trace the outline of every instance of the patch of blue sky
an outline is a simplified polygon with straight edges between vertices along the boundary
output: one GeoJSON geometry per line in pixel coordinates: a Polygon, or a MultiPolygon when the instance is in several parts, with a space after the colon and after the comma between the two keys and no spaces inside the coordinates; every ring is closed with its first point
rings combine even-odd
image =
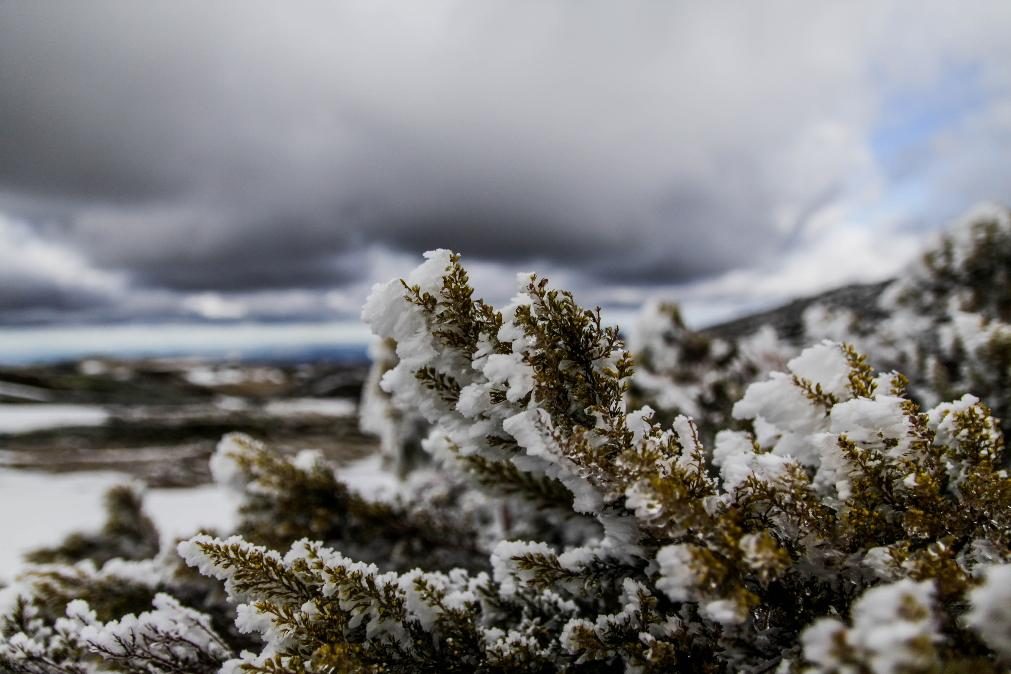
{"type": "Polygon", "coordinates": [[[934,230],[963,212],[967,205],[960,197],[938,193],[932,185],[931,176],[937,170],[936,143],[945,134],[955,133],[972,116],[984,110],[992,101],[985,88],[979,64],[970,62],[950,63],[931,81],[901,86],[881,81],[880,85],[884,91],[876,122],[870,133],[870,144],[876,161],[886,181],[881,197],[864,215],[864,222],[885,226],[896,231],[917,231],[934,230]]]}
{"type": "Polygon", "coordinates": [[[951,64],[933,81],[922,85],[891,89],[885,94],[876,126],[871,133],[871,145],[877,161],[890,176],[901,179],[916,171],[915,165],[922,154],[927,151],[932,140],[942,133],[958,126],[961,121],[987,104],[987,96],[981,82],[979,65],[971,63],[951,64]]]}

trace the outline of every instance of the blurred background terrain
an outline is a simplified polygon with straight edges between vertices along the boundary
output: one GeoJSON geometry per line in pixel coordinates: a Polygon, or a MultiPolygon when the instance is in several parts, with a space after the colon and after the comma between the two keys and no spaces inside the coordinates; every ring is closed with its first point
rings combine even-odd
{"type": "Polygon", "coordinates": [[[353,458],[368,452],[373,442],[358,431],[356,414],[357,402],[368,365],[365,361],[284,363],[215,362],[181,359],[118,360],[86,359],[77,361],[17,366],[0,366],[0,458],[2,466],[59,472],[79,470],[113,469],[124,471],[154,486],[186,486],[209,481],[207,459],[220,437],[230,431],[248,432],[282,449],[319,448],[335,459],[353,458]]]}

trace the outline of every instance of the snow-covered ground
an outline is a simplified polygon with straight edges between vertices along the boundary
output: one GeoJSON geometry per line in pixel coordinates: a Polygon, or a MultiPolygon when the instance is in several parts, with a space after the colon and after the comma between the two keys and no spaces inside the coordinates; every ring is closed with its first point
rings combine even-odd
{"type": "Polygon", "coordinates": [[[382,457],[378,454],[373,454],[336,468],[336,477],[352,491],[368,499],[375,500],[383,500],[390,499],[402,489],[402,483],[393,473],[382,468],[382,457]]]}
{"type": "Polygon", "coordinates": [[[86,405],[47,404],[0,404],[0,433],[22,433],[51,428],[91,426],[100,426],[108,421],[109,415],[102,407],[86,405]]]}
{"type": "Polygon", "coordinates": [[[208,484],[188,488],[152,489],[146,494],[144,502],[146,511],[158,527],[163,545],[170,545],[179,538],[192,535],[198,529],[215,529],[222,533],[228,533],[234,528],[237,518],[237,509],[241,499],[240,495],[215,484],[208,484]]]}
{"type": "Polygon", "coordinates": [[[46,402],[52,399],[52,394],[45,389],[33,386],[8,382],[0,381],[0,396],[32,402],[46,402]]]}
{"type": "MultiPolygon", "coordinates": [[[[131,480],[126,474],[111,471],[56,474],[0,468],[0,539],[5,543],[0,548],[0,582],[11,580],[22,565],[22,555],[35,548],[58,543],[70,532],[96,530],[104,521],[103,496],[108,487],[131,480]]],[[[200,528],[213,528],[225,534],[235,527],[240,495],[217,485],[209,484],[186,488],[149,489],[145,494],[144,508],[160,529],[163,545],[172,543],[175,539],[195,533],[200,528]]],[[[382,470],[379,455],[372,455],[338,468],[338,477],[354,491],[371,498],[387,497],[396,493],[399,483],[391,473],[382,470]]]]}
{"type": "Polygon", "coordinates": [[[204,365],[200,366],[195,365],[185,372],[184,377],[188,382],[198,386],[209,388],[240,385],[250,383],[266,383],[279,385],[285,383],[285,374],[277,368],[261,367],[257,368],[247,367],[236,367],[204,365]]]}
{"type": "Polygon", "coordinates": [[[274,416],[306,416],[310,415],[334,417],[343,417],[354,416],[356,412],[356,404],[354,400],[343,398],[294,398],[276,400],[269,402],[264,409],[267,414],[274,416]]]}
{"type": "MultiPolygon", "coordinates": [[[[93,472],[58,474],[0,469],[0,539],[5,543],[0,548],[0,580],[10,581],[22,564],[21,556],[31,549],[60,542],[65,535],[74,531],[97,530],[104,521],[103,496],[107,488],[130,480],[129,476],[114,472],[93,472]]],[[[227,532],[235,523],[237,496],[213,484],[183,489],[152,489],[145,496],[145,509],[158,526],[164,542],[193,532],[200,527],[213,527],[227,532]]]]}

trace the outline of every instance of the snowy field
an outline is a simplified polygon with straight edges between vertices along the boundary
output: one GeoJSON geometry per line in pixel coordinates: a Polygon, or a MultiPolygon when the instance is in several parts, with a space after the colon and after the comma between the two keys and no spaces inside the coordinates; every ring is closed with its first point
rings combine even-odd
{"type": "MultiPolygon", "coordinates": [[[[56,544],[70,532],[95,530],[104,523],[103,495],[110,486],[131,481],[128,475],[111,471],[56,474],[0,468],[0,537],[6,544],[0,547],[0,582],[11,581],[20,567],[22,554],[39,547],[56,544]]],[[[235,525],[240,496],[215,484],[184,488],[149,489],[145,495],[144,508],[160,530],[163,546],[206,527],[227,533],[235,525]]],[[[398,484],[396,478],[381,469],[377,454],[351,463],[339,469],[339,476],[350,488],[364,495],[378,497],[394,493],[398,484]]]]}
{"type": "MultiPolygon", "coordinates": [[[[323,364],[314,368],[210,363],[198,361],[87,361],[72,370],[37,365],[11,374],[12,381],[0,380],[0,395],[24,402],[0,403],[0,538],[0,583],[14,578],[27,551],[57,544],[70,532],[98,530],[104,522],[103,494],[114,485],[139,480],[156,486],[147,489],[143,506],[158,527],[164,545],[206,528],[226,533],[234,528],[241,496],[207,481],[206,460],[222,433],[232,429],[258,434],[268,431],[290,448],[315,447],[340,464],[370,451],[371,439],[357,434],[357,396],[347,391],[362,374],[350,366],[323,364]],[[88,384],[69,400],[61,387],[64,377],[83,378],[88,384]],[[79,392],[91,389],[107,396],[90,398],[79,392]]],[[[396,482],[380,470],[378,457],[369,456],[341,467],[341,477],[354,489],[372,495],[394,491],[396,482]]]]}
{"type": "MultiPolygon", "coordinates": [[[[93,472],[58,475],[46,473],[0,469],[0,536],[6,543],[0,547],[0,581],[9,581],[17,573],[23,554],[37,547],[59,543],[64,536],[74,531],[89,531],[101,527],[105,516],[102,502],[105,491],[112,486],[131,481],[128,475],[112,472],[93,472]]],[[[214,485],[204,485],[185,489],[155,489],[147,491],[144,508],[156,523],[165,543],[203,527],[227,530],[235,523],[237,496],[214,485]]]]}
{"type": "Polygon", "coordinates": [[[0,433],[25,433],[45,429],[68,427],[101,426],[108,420],[109,414],[102,407],[86,405],[51,404],[0,404],[0,433]]]}
{"type": "Polygon", "coordinates": [[[264,411],[271,416],[284,417],[318,416],[331,417],[350,417],[355,415],[357,410],[357,404],[355,400],[340,398],[299,398],[270,401],[264,406],[264,411]]]}

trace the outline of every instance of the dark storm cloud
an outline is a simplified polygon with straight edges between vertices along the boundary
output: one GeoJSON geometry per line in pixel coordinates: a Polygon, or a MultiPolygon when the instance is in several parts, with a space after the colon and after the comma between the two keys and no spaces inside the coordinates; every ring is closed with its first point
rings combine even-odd
{"type": "Polygon", "coordinates": [[[7,279],[0,286],[0,313],[16,313],[23,315],[32,312],[74,311],[88,309],[95,309],[106,305],[107,301],[99,294],[79,289],[26,279],[7,279]]]}
{"type": "MultiPolygon", "coordinates": [[[[362,276],[367,270],[354,253],[340,255],[333,252],[340,239],[307,236],[299,226],[301,221],[277,217],[269,222],[278,229],[266,235],[256,230],[232,243],[203,248],[195,246],[187,252],[175,252],[170,256],[162,256],[154,252],[139,253],[132,258],[133,278],[148,286],[188,290],[215,289],[223,291],[252,291],[276,288],[316,288],[343,284],[362,276]]],[[[100,252],[95,255],[97,260],[109,259],[110,264],[119,264],[115,257],[100,252]]]]}
{"type": "MultiPolygon", "coordinates": [[[[881,89],[894,81],[931,83],[944,60],[976,48],[984,61],[1005,47],[998,28],[1008,17],[998,8],[967,21],[964,12],[910,12],[916,5],[859,4],[822,7],[790,2],[764,5],[487,2],[394,3],[2,2],[0,16],[0,210],[32,224],[40,238],[78,254],[103,273],[120,274],[141,289],[178,291],[348,287],[370,274],[369,251],[408,252],[447,246],[484,260],[568,270],[596,282],[669,283],[710,276],[767,258],[786,247],[821,208],[867,202],[864,194],[883,189],[869,143],[881,89]]],[[[984,144],[988,126],[974,136],[984,144]]]]}
{"type": "Polygon", "coordinates": [[[181,290],[214,289],[232,291],[272,288],[317,288],[341,284],[366,272],[353,235],[336,225],[334,217],[300,209],[272,208],[259,204],[240,212],[231,207],[200,204],[164,207],[144,204],[137,206],[96,206],[84,209],[75,219],[48,226],[51,237],[87,251],[89,259],[101,268],[125,270],[137,282],[147,287],[163,287],[181,290]]]}
{"type": "MultiPolygon", "coordinates": [[[[669,107],[674,86],[660,81],[627,84],[625,71],[666,50],[662,32],[646,30],[651,45],[615,44],[615,54],[597,53],[611,35],[605,10],[590,10],[572,26],[565,12],[528,6],[477,13],[465,6],[432,8],[434,27],[406,11],[405,20],[352,7],[336,10],[237,5],[100,3],[86,5],[9,3],[1,7],[0,80],[4,95],[0,149],[0,181],[5,189],[74,204],[65,236],[103,266],[128,270],[144,282],[180,288],[341,283],[345,276],[328,259],[372,240],[413,252],[446,244],[488,259],[544,259],[637,274],[635,239],[661,234],[652,244],[666,246],[671,279],[723,269],[740,261],[740,249],[707,246],[700,256],[684,245],[668,245],[696,224],[678,215],[678,202],[649,207],[658,179],[678,182],[677,137],[644,106],[669,107]]],[[[721,190],[701,184],[690,198],[719,219],[721,190]]],[[[762,232],[769,224],[757,216],[732,226],[762,232]]],[[[622,20],[621,30],[649,29],[647,22],[622,20]]]]}

